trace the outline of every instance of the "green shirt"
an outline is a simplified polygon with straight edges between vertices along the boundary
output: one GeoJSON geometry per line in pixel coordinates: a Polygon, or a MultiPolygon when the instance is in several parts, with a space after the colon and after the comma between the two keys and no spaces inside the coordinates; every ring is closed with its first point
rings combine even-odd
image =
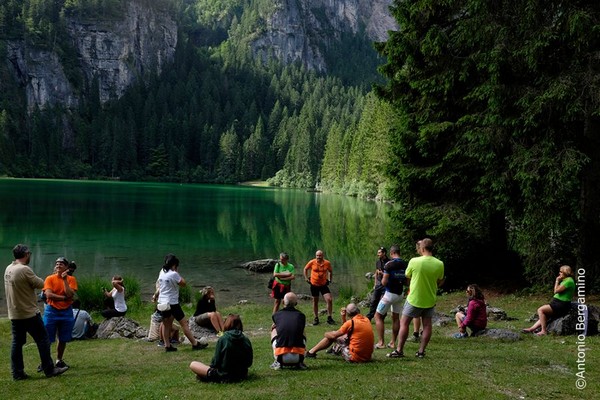
{"type": "MultiPolygon", "coordinates": [[[[295,274],[295,268],[292,264],[288,262],[285,266],[278,262],[275,266],[274,271],[274,273],[283,273],[288,272],[292,274],[292,275],[295,274]]],[[[291,280],[286,280],[278,278],[274,279],[279,283],[287,286],[291,285],[291,280]]]]}
{"type": "Polygon", "coordinates": [[[442,261],[432,256],[421,256],[410,259],[405,275],[410,279],[410,291],[407,300],[412,306],[420,308],[430,308],[435,306],[437,297],[438,280],[442,280],[444,276],[444,265],[442,261]]]}
{"type": "Polygon", "coordinates": [[[559,284],[565,287],[566,289],[560,293],[556,293],[553,297],[557,299],[562,301],[569,302],[571,301],[575,291],[575,283],[573,278],[572,277],[568,277],[559,284]]]}

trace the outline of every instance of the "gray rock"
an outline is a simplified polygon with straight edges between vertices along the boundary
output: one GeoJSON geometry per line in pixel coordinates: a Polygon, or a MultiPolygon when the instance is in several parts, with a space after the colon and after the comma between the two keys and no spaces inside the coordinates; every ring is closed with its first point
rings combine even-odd
{"type": "Polygon", "coordinates": [[[455,319],[454,320],[454,316],[449,316],[445,314],[436,312],[435,311],[432,320],[432,322],[433,326],[442,327],[446,326],[449,324],[454,323],[455,319]]]}
{"type": "MultiPolygon", "coordinates": [[[[548,320],[547,329],[548,332],[558,335],[571,335],[583,333],[582,331],[577,329],[579,324],[583,324],[587,335],[589,336],[598,334],[598,326],[600,319],[600,308],[594,305],[580,305],[576,302],[572,302],[572,307],[569,314],[561,318],[548,320]]],[[[536,322],[539,318],[536,312],[529,320],[531,322],[536,322]]]]}
{"type": "Polygon", "coordinates": [[[269,272],[273,272],[275,265],[279,260],[273,259],[263,259],[261,260],[256,260],[247,262],[239,265],[240,267],[246,269],[250,271],[262,273],[269,272]]]}
{"type": "Polygon", "coordinates": [[[482,337],[482,336],[500,340],[509,341],[516,341],[520,340],[520,334],[510,330],[506,329],[485,329],[478,332],[473,335],[475,337],[482,337]]]}
{"type": "Polygon", "coordinates": [[[142,339],[148,337],[148,331],[137,322],[126,317],[117,317],[108,319],[102,322],[98,328],[96,336],[103,339],[125,338],[136,339],[142,339]]]}
{"type": "MultiPolygon", "coordinates": [[[[492,321],[508,321],[515,320],[517,318],[509,317],[505,311],[500,308],[492,307],[488,304],[486,304],[487,318],[492,321]]],[[[467,304],[463,305],[459,305],[450,311],[451,315],[455,315],[458,311],[465,312],[467,308],[467,304]]]]}
{"type": "MultiPolygon", "coordinates": [[[[190,317],[188,321],[189,327],[194,337],[197,339],[204,337],[208,338],[212,337],[216,338],[216,333],[214,330],[203,327],[197,324],[196,323],[194,318],[190,317]]],[[[189,342],[184,336],[184,343],[189,342]]]]}

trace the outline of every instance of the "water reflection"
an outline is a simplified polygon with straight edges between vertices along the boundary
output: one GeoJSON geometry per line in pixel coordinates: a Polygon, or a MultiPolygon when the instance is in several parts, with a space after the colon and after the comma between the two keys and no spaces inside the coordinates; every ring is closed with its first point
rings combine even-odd
{"type": "MultiPolygon", "coordinates": [[[[276,258],[280,251],[287,251],[299,271],[320,247],[333,264],[337,291],[341,285],[352,286],[362,291],[366,286],[364,273],[373,269],[376,247],[386,243],[391,231],[387,205],[340,196],[288,190],[224,186],[72,181],[21,180],[0,179],[0,200],[2,207],[0,218],[0,249],[6,264],[10,263],[12,246],[19,242],[28,243],[34,251],[32,267],[39,276],[45,276],[50,272],[56,255],[63,255],[78,262],[77,276],[110,276],[115,274],[136,275],[150,291],[166,253],[175,252],[181,260],[181,274],[196,287],[209,284],[227,292],[219,294],[219,303],[226,305],[243,298],[255,301],[268,301],[263,277],[234,267],[251,259],[276,258]]],[[[308,293],[308,288],[298,280],[296,291],[308,293]]]]}

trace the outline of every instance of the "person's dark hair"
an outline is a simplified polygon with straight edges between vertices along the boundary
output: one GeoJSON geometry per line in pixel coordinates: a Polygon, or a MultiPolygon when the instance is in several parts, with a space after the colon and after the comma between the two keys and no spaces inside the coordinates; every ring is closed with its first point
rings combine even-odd
{"type": "Polygon", "coordinates": [[[71,261],[68,266],[68,275],[73,275],[74,272],[77,268],[77,266],[75,262],[73,261],[71,261]]]}
{"type": "Polygon", "coordinates": [[[387,254],[387,249],[384,247],[382,246],[377,249],[381,251],[385,254],[387,254]]]}
{"type": "Polygon", "coordinates": [[[81,305],[81,303],[79,299],[77,299],[73,301],[72,306],[73,308],[80,309],[81,305]]]}
{"type": "Polygon", "coordinates": [[[468,289],[472,290],[472,296],[470,297],[477,299],[484,300],[484,295],[480,287],[476,284],[471,284],[467,286],[467,290],[468,289]]]}
{"type": "Polygon", "coordinates": [[[400,254],[400,250],[399,246],[394,244],[390,248],[390,255],[394,254],[398,255],[400,254]]]}
{"type": "Polygon", "coordinates": [[[229,314],[227,318],[224,323],[224,331],[235,330],[243,331],[243,325],[240,316],[237,314],[229,314]]]}
{"type": "Polygon", "coordinates": [[[162,267],[165,273],[172,269],[173,266],[178,266],[179,264],[179,260],[174,254],[170,253],[165,256],[164,264],[162,267]]]}
{"type": "Polygon", "coordinates": [[[28,254],[31,253],[29,249],[26,245],[22,244],[17,244],[13,249],[13,255],[16,261],[17,260],[23,258],[28,254]]]}

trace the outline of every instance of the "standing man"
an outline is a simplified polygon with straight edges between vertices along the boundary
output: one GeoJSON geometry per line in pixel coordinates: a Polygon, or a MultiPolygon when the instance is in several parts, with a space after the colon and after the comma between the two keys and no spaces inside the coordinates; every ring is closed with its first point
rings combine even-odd
{"type": "Polygon", "coordinates": [[[26,342],[27,332],[33,338],[36,343],[40,357],[42,368],[46,376],[50,377],[62,374],[67,368],[55,368],[50,352],[50,343],[37,304],[37,298],[35,294],[35,289],[43,289],[44,281],[36,275],[28,265],[32,254],[26,245],[18,244],[13,248],[14,261],[6,268],[4,276],[5,292],[9,319],[11,320],[12,337],[11,354],[11,365],[13,380],[23,380],[29,378],[24,369],[23,353],[22,348],[26,342]]]}
{"type": "Polygon", "coordinates": [[[379,302],[375,316],[376,322],[376,328],[378,335],[378,341],[375,347],[379,349],[385,348],[384,335],[385,328],[384,321],[384,317],[390,309],[392,313],[392,337],[389,346],[395,348],[400,326],[400,320],[399,316],[402,309],[403,292],[405,280],[406,262],[400,258],[398,245],[392,245],[390,249],[391,260],[385,264],[383,273],[382,282],[385,288],[385,293],[379,302]]]}
{"type": "MultiPolygon", "coordinates": [[[[390,260],[387,256],[387,251],[385,247],[379,247],[377,254],[378,258],[376,262],[376,267],[374,277],[374,286],[371,297],[370,310],[366,317],[371,321],[375,315],[376,310],[378,305],[381,298],[385,292],[385,286],[382,285],[381,280],[383,276],[383,266],[390,260]]],[[[385,315],[382,316],[385,318],[385,315]]]]}
{"type": "Polygon", "coordinates": [[[387,355],[388,357],[395,358],[404,357],[403,350],[408,334],[410,321],[414,318],[421,317],[422,321],[423,329],[422,339],[416,357],[421,358],[425,357],[425,349],[431,337],[432,331],[432,319],[437,298],[437,288],[443,284],[444,278],[444,266],[443,262],[432,256],[433,244],[432,239],[426,238],[421,241],[421,257],[416,257],[411,259],[406,270],[406,278],[410,280],[410,291],[403,309],[403,314],[400,323],[399,341],[397,349],[387,355]]]}
{"type": "Polygon", "coordinates": [[[309,261],[304,268],[303,274],[305,279],[310,285],[311,294],[313,298],[313,308],[314,318],[313,325],[319,325],[318,311],[319,295],[322,294],[327,304],[327,315],[328,313],[327,323],[331,325],[336,324],[332,317],[332,305],[333,299],[328,285],[332,282],[333,278],[332,269],[330,262],[324,259],[324,254],[322,250],[317,250],[315,254],[316,258],[309,261]]]}
{"type": "Polygon", "coordinates": [[[299,369],[306,369],[304,362],[306,339],[304,332],[306,321],[305,315],[300,311],[295,308],[297,304],[297,296],[292,292],[288,292],[283,299],[284,308],[272,315],[273,325],[272,324],[271,338],[275,361],[271,366],[272,369],[279,369],[283,366],[292,367],[299,369]]]}
{"type": "Polygon", "coordinates": [[[57,354],[56,367],[69,367],[63,360],[63,357],[67,342],[72,341],[72,333],[74,322],[74,316],[72,308],[73,298],[78,288],[76,280],[74,276],[69,275],[69,261],[64,257],[58,257],[55,263],[55,273],[47,277],[44,283],[44,291],[46,296],[47,302],[44,313],[44,323],[49,336],[50,344],[54,342],[58,333],[57,354]]]}
{"type": "Polygon", "coordinates": [[[295,267],[289,262],[289,255],[283,251],[280,255],[280,261],[275,265],[273,275],[275,279],[273,284],[271,296],[274,298],[273,314],[278,311],[282,300],[286,293],[290,292],[291,288],[291,283],[295,278],[295,267]]]}

